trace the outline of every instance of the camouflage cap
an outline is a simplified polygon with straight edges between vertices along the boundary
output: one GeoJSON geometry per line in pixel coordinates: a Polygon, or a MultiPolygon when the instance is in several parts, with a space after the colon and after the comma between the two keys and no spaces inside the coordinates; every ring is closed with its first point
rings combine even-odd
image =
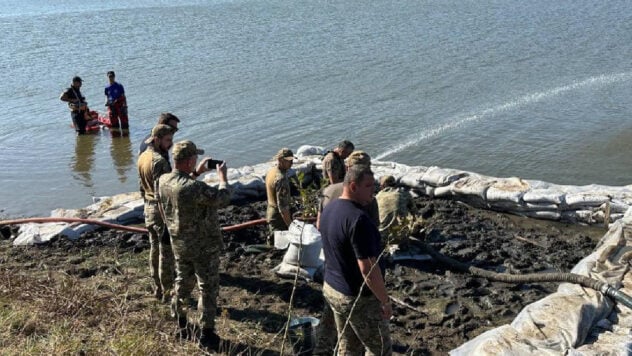
{"type": "Polygon", "coordinates": [[[380,186],[384,187],[391,186],[395,185],[396,180],[395,179],[392,175],[385,175],[387,176],[382,176],[380,179],[380,186]]]}
{"type": "Polygon", "coordinates": [[[162,124],[158,124],[152,128],[151,134],[149,138],[144,142],[148,144],[152,143],[154,138],[161,138],[169,134],[173,134],[174,130],[172,126],[162,124]]]}
{"type": "Polygon", "coordinates": [[[191,157],[195,155],[200,155],[204,154],[204,150],[198,149],[194,143],[189,140],[184,140],[186,141],[181,141],[174,144],[172,154],[175,161],[183,160],[191,157]]]}
{"type": "Polygon", "coordinates": [[[353,152],[346,158],[345,162],[348,167],[351,167],[355,165],[365,165],[370,166],[371,162],[371,158],[370,157],[366,152],[359,150],[353,152]]]}
{"type": "Polygon", "coordinates": [[[283,159],[291,161],[295,158],[292,151],[288,148],[282,148],[282,149],[278,151],[276,155],[273,157],[276,159],[283,159]]]}

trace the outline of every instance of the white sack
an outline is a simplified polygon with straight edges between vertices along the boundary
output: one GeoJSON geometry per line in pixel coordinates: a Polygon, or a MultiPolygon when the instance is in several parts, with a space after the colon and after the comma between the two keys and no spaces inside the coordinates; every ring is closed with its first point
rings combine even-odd
{"type": "Polygon", "coordinates": [[[489,201],[505,201],[520,202],[522,197],[529,189],[529,184],[525,181],[517,177],[513,177],[511,178],[498,178],[489,188],[486,192],[486,199],[489,201]]]}
{"type": "Polygon", "coordinates": [[[296,156],[299,157],[318,155],[323,156],[326,152],[326,151],[323,147],[319,146],[301,145],[296,152],[296,156]]]}
{"type": "Polygon", "coordinates": [[[323,264],[324,260],[321,258],[322,252],[322,241],[320,233],[314,225],[294,220],[289,227],[287,237],[289,241],[288,249],[283,258],[283,263],[306,268],[309,267],[316,268],[323,264]]]}
{"type": "Polygon", "coordinates": [[[453,182],[470,175],[470,173],[468,172],[452,169],[442,168],[434,166],[429,168],[423,175],[421,180],[425,183],[436,187],[449,185],[453,182]]]}

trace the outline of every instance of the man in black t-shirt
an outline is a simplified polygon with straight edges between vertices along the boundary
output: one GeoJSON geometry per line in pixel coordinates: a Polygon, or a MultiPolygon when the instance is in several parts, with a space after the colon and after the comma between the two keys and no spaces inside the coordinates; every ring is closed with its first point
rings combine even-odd
{"type": "Polygon", "coordinates": [[[323,210],[320,223],[320,230],[323,240],[323,247],[326,263],[323,292],[325,299],[333,311],[339,338],[337,354],[356,354],[391,355],[392,349],[388,321],[392,314],[392,309],[383,279],[384,269],[378,264],[381,251],[381,238],[376,225],[363,208],[372,201],[375,185],[372,171],[367,166],[355,166],[348,170],[343,183],[343,192],[340,198],[329,203],[323,210]]]}
{"type": "Polygon", "coordinates": [[[71,112],[71,118],[75,129],[78,134],[84,134],[86,131],[86,127],[87,121],[85,117],[87,113],[88,109],[87,103],[80,90],[82,83],[82,79],[76,75],[72,80],[71,86],[64,91],[60,96],[60,100],[68,103],[69,108],[71,112]]]}

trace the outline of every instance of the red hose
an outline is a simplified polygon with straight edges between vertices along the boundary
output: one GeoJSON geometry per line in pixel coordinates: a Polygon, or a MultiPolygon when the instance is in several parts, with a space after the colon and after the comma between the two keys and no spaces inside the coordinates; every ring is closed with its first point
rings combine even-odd
{"type": "MultiPolygon", "coordinates": [[[[5,225],[17,225],[27,223],[37,223],[58,222],[77,223],[81,223],[93,225],[97,225],[118,230],[142,233],[147,233],[147,229],[138,227],[131,227],[123,225],[110,223],[92,219],[73,218],[51,217],[46,217],[44,218],[30,218],[10,220],[0,221],[0,226],[5,225]]],[[[253,226],[267,223],[266,218],[254,220],[243,223],[230,226],[222,227],[222,231],[236,231],[253,226]]]]}
{"type": "MultiPolygon", "coordinates": [[[[78,223],[103,226],[112,229],[141,233],[147,233],[147,229],[138,227],[131,227],[123,225],[110,223],[92,219],[54,217],[41,217],[37,218],[31,218],[8,220],[0,221],[0,226],[7,225],[17,225],[27,223],[40,223],[55,222],[78,223]]],[[[262,218],[243,223],[222,227],[222,231],[228,232],[231,231],[236,231],[258,225],[262,225],[267,223],[266,218],[262,218]]],[[[296,219],[304,221],[315,221],[316,218],[312,217],[300,217],[296,219]]]]}

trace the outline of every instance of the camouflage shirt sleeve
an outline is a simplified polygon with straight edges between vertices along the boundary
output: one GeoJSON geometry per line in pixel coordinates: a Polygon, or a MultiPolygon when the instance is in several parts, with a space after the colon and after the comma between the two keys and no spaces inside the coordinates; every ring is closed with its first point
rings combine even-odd
{"type": "Polygon", "coordinates": [[[332,172],[333,164],[332,166],[333,160],[333,155],[330,151],[325,157],[322,162],[323,170],[323,171],[327,177],[329,175],[327,174],[332,174],[332,172]]]}
{"type": "Polygon", "coordinates": [[[160,156],[158,157],[154,156],[152,163],[152,180],[154,183],[154,194],[159,196],[159,178],[164,174],[171,172],[171,167],[168,161],[164,157],[160,156]]]}
{"type": "Polygon", "coordinates": [[[226,183],[220,183],[218,188],[212,187],[205,183],[201,182],[201,184],[196,185],[197,189],[192,198],[197,200],[197,203],[201,205],[211,206],[215,206],[217,208],[222,208],[228,206],[230,202],[230,191],[226,183]]]}
{"type": "Polygon", "coordinates": [[[290,207],[290,191],[288,181],[283,177],[279,177],[275,182],[275,189],[277,197],[277,202],[278,208],[280,212],[289,211],[290,207]]]}

